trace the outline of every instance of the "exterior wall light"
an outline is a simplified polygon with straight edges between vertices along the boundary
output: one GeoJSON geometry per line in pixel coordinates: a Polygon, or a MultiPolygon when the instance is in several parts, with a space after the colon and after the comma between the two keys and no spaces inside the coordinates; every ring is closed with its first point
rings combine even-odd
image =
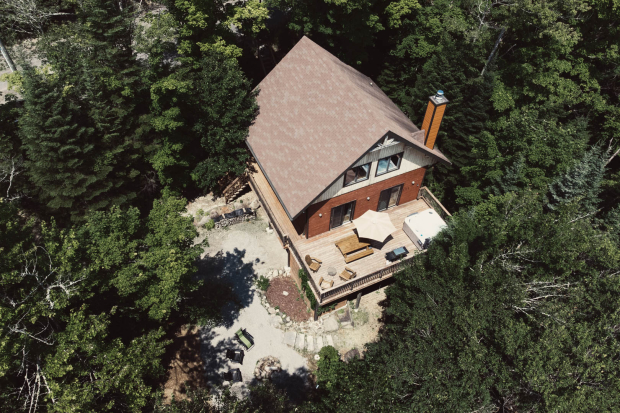
{"type": "Polygon", "coordinates": [[[319,214],[319,217],[322,217],[322,214],[319,214]]]}
{"type": "Polygon", "coordinates": [[[370,199],[370,197],[367,197],[368,202],[370,199]]]}
{"type": "Polygon", "coordinates": [[[412,181],[412,185],[415,185],[415,181],[412,181]]]}

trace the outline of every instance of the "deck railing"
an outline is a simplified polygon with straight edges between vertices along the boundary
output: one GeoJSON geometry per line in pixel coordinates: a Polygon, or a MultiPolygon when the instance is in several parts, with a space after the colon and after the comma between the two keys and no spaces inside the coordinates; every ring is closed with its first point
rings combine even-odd
{"type": "Polygon", "coordinates": [[[318,299],[319,303],[322,302],[320,294],[320,290],[315,283],[311,274],[311,273],[306,265],[305,261],[302,259],[293,243],[287,237],[288,245],[289,250],[292,252],[295,258],[300,265],[305,271],[308,276],[308,280],[312,287],[313,288],[315,297],[318,299]]]}
{"type": "Polygon", "coordinates": [[[372,273],[361,277],[339,287],[334,288],[324,292],[320,293],[320,302],[322,303],[331,297],[341,296],[352,292],[355,290],[359,290],[364,285],[376,280],[392,274],[406,267],[415,258],[415,254],[413,256],[402,260],[396,263],[372,273]]]}
{"type": "Polygon", "coordinates": [[[441,203],[432,193],[426,186],[420,188],[418,195],[418,199],[423,198],[444,220],[452,216],[447,210],[441,203]]]}
{"type": "MultiPolygon", "coordinates": [[[[268,204],[265,200],[265,196],[257,186],[250,175],[249,183],[252,189],[257,195],[262,205],[265,210],[273,228],[278,235],[284,247],[290,250],[299,264],[309,275],[308,280],[319,303],[322,304],[331,299],[335,299],[347,295],[364,287],[364,285],[371,283],[376,280],[393,274],[408,266],[415,257],[415,255],[374,272],[354,279],[352,281],[338,287],[325,291],[318,288],[312,277],[310,272],[295,246],[288,236],[284,234],[268,204]]],[[[451,215],[430,191],[427,187],[422,187],[419,192],[418,199],[423,198],[444,220],[451,215]]]]}
{"type": "Polygon", "coordinates": [[[265,199],[263,194],[258,187],[254,182],[251,177],[248,182],[254,192],[258,197],[260,202],[267,214],[270,221],[271,225],[276,232],[282,243],[285,248],[287,246],[288,238],[282,232],[278,225],[276,219],[275,221],[274,215],[265,199]]]}

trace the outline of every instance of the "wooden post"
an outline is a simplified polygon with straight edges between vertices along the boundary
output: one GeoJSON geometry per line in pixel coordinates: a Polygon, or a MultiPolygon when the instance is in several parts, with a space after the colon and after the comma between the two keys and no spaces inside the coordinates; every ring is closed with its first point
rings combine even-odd
{"type": "Polygon", "coordinates": [[[359,307],[359,305],[361,300],[362,294],[361,290],[360,292],[358,292],[357,298],[355,306],[355,309],[358,309],[359,307]]]}
{"type": "Polygon", "coordinates": [[[317,321],[318,319],[318,311],[319,305],[318,301],[315,301],[314,317],[314,321],[317,321]]]}

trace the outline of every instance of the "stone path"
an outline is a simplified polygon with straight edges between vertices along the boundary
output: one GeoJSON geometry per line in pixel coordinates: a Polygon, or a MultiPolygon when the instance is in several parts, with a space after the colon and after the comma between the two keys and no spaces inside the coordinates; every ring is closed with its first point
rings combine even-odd
{"type": "MultiPolygon", "coordinates": [[[[310,317],[308,321],[297,323],[291,321],[290,318],[275,308],[271,307],[267,301],[264,293],[260,292],[262,304],[270,315],[270,325],[285,331],[282,335],[282,343],[299,351],[303,351],[311,353],[318,353],[324,346],[334,346],[335,337],[332,335],[337,333],[340,328],[351,328],[351,322],[339,322],[334,314],[324,316],[315,321],[310,317]]],[[[277,274],[277,271],[272,271],[277,274]]]]}
{"type": "Polygon", "coordinates": [[[287,331],[283,337],[283,343],[299,350],[304,350],[310,352],[318,353],[322,348],[329,345],[333,346],[333,338],[331,335],[317,336],[308,335],[303,333],[299,333],[295,331],[287,331]]]}

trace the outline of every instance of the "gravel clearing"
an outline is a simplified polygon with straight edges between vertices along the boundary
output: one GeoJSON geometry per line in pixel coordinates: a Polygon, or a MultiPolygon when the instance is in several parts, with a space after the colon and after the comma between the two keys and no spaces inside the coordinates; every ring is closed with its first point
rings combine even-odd
{"type": "Polygon", "coordinates": [[[231,389],[239,396],[247,395],[248,385],[257,383],[253,373],[258,360],[267,356],[274,356],[281,361],[282,371],[274,375],[273,382],[286,388],[292,400],[297,399],[305,389],[308,372],[305,358],[284,343],[284,332],[273,325],[272,317],[263,306],[254,284],[255,277],[273,269],[282,268],[287,264],[287,255],[273,232],[269,234],[264,230],[267,226],[266,221],[259,220],[239,224],[227,229],[209,231],[207,235],[209,244],[203,255],[202,271],[206,278],[216,275],[220,280],[230,282],[240,302],[241,308],[236,307],[232,302],[229,308],[224,309],[225,320],[221,325],[201,330],[201,354],[204,361],[205,375],[210,384],[223,384],[222,374],[232,368],[240,368],[244,382],[232,384],[231,389]],[[255,345],[250,351],[246,351],[243,365],[226,359],[225,354],[227,348],[243,348],[235,338],[235,332],[242,327],[254,337],[255,345]]]}

